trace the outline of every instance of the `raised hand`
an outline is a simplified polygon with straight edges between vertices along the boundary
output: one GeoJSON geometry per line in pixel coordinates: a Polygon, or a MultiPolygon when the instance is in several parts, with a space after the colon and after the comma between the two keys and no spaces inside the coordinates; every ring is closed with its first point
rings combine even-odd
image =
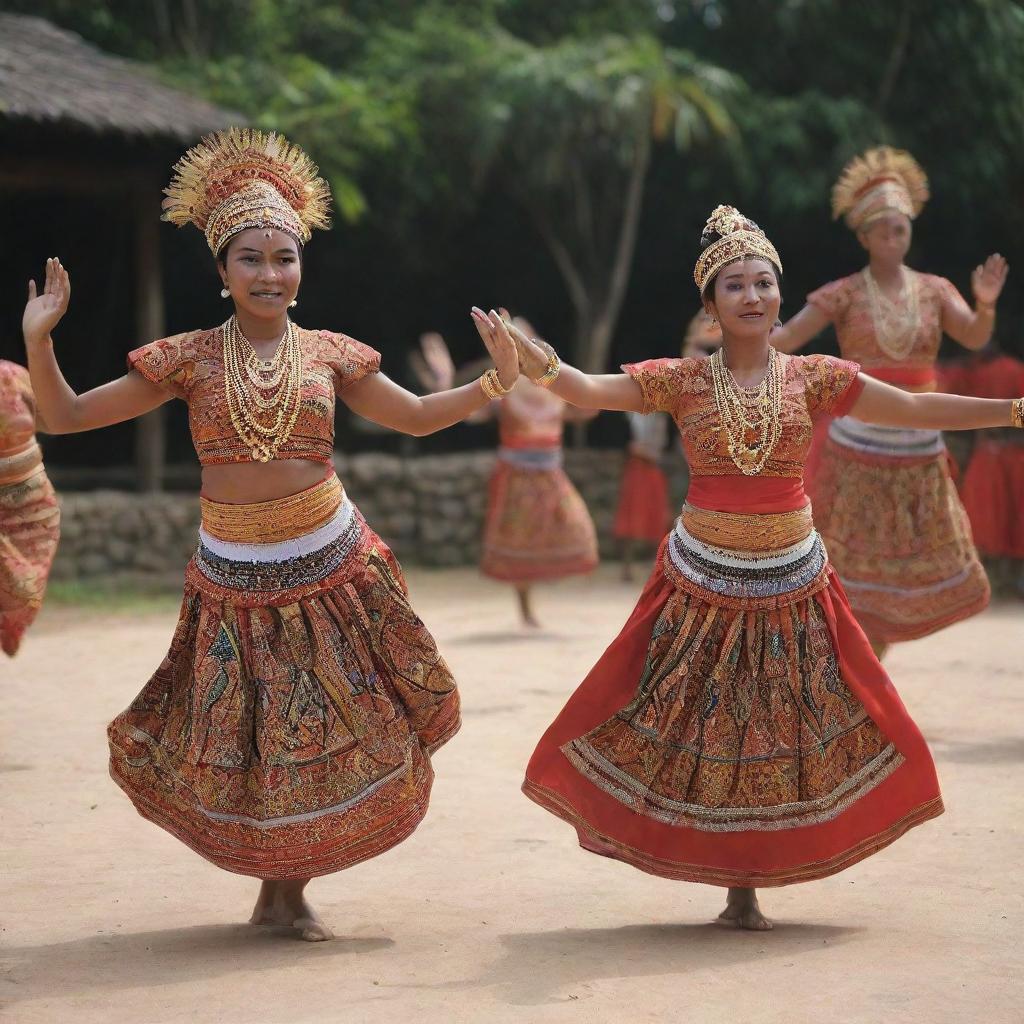
{"type": "Polygon", "coordinates": [[[984,305],[993,305],[997,300],[1004,286],[1009,268],[1006,260],[999,254],[993,254],[986,259],[985,263],[976,267],[972,274],[972,291],[977,302],[984,305]]]}
{"type": "Polygon", "coordinates": [[[517,350],[521,372],[532,380],[537,380],[547,371],[550,348],[547,344],[529,336],[510,316],[507,310],[502,307],[501,314],[508,328],[517,350]]]}
{"type": "Polygon", "coordinates": [[[420,337],[420,349],[411,353],[410,362],[414,372],[421,383],[426,389],[433,392],[447,390],[453,387],[456,373],[456,368],[442,336],[435,332],[427,332],[420,337]]]}
{"type": "Polygon", "coordinates": [[[28,298],[23,316],[23,333],[27,344],[39,343],[45,340],[56,325],[60,322],[68,307],[71,291],[69,274],[57,258],[47,259],[44,287],[38,295],[35,280],[30,280],[28,287],[28,298]]]}
{"type": "Polygon", "coordinates": [[[472,307],[471,314],[479,334],[495,363],[502,386],[509,390],[519,376],[519,358],[516,345],[509,333],[507,326],[498,313],[493,309],[486,313],[477,307],[472,307]]]}

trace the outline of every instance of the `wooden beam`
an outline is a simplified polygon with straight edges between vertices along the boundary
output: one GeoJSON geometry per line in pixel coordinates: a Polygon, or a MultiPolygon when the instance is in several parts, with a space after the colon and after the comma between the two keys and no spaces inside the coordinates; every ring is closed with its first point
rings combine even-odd
{"type": "MultiPolygon", "coordinates": [[[[107,161],[69,160],[0,157],[0,187],[21,191],[68,191],[73,193],[122,192],[127,188],[153,188],[152,170],[122,166],[107,161]]],[[[156,195],[162,186],[157,186],[156,195]]]]}
{"type": "MultiPolygon", "coordinates": [[[[143,344],[164,336],[165,330],[165,311],[163,298],[159,232],[160,188],[151,181],[132,190],[135,243],[136,311],[135,324],[137,344],[143,344]]],[[[162,491],[165,463],[165,426],[164,407],[162,406],[136,420],[135,447],[138,489],[145,492],[162,491]]]]}

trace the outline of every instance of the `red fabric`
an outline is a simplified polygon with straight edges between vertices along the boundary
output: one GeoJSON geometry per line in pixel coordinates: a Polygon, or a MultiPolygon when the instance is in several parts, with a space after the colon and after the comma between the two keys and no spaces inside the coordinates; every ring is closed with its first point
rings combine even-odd
{"type": "Polygon", "coordinates": [[[620,498],[613,528],[614,537],[644,540],[660,544],[670,526],[671,518],[667,478],[658,465],[646,459],[635,455],[628,458],[624,471],[620,491],[620,498]]]}
{"type": "Polygon", "coordinates": [[[686,498],[688,503],[703,509],[728,513],[751,514],[783,513],[796,510],[805,506],[808,500],[801,479],[791,477],[731,476],[692,476],[686,498]]]}
{"type": "Polygon", "coordinates": [[[771,886],[818,878],[837,872],[885,846],[914,825],[942,812],[938,783],[929,750],[853,616],[838,578],[833,573],[828,587],[815,596],[827,616],[842,676],[869,714],[905,758],[903,765],[831,822],[776,832],[711,832],[670,825],[636,813],[582,776],[559,750],[563,744],[590,731],[630,703],[635,693],[654,624],[671,591],[659,560],[629,620],[540,741],[528,765],[523,791],[532,799],[576,827],[582,846],[660,876],[734,886],[771,886]]]}
{"type": "Polygon", "coordinates": [[[815,499],[815,489],[818,475],[822,462],[823,453],[828,440],[829,430],[833,417],[829,416],[822,416],[815,419],[813,436],[811,445],[804,467],[803,479],[806,492],[813,503],[815,499]]]}
{"type": "Polygon", "coordinates": [[[961,489],[962,500],[969,517],[976,546],[983,555],[1024,559],[1024,446],[1007,441],[980,439],[976,445],[965,474],[961,489]]]}

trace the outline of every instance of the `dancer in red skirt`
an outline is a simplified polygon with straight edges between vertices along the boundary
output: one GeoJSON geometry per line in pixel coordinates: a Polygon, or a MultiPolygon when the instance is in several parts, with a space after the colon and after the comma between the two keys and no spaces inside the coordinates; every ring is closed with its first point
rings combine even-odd
{"type": "MultiPolygon", "coordinates": [[[[961,497],[969,518],[977,550],[986,558],[1021,562],[1024,557],[1024,435],[1009,429],[992,429],[979,433],[962,481],[961,497]]],[[[1024,392],[1024,362],[1002,352],[994,343],[976,357],[944,368],[940,376],[944,390],[960,394],[991,398],[1011,397],[1024,392]]],[[[1013,565],[1015,587],[1024,596],[1024,577],[1021,573],[1021,565],[1013,565]]]]}
{"type": "MultiPolygon", "coordinates": [[[[512,585],[516,592],[523,625],[537,629],[541,624],[534,611],[531,588],[537,583],[593,572],[599,562],[595,527],[585,502],[563,469],[562,442],[564,423],[589,420],[597,413],[579,410],[522,377],[507,395],[478,411],[466,421],[478,423],[493,418],[498,420],[500,442],[497,461],[490,480],[480,568],[483,575],[512,585]]],[[[421,354],[412,363],[422,382],[433,390],[449,388],[467,372],[465,367],[457,371],[441,336],[433,332],[421,338],[421,354]]],[[[516,321],[528,335],[534,333],[529,321],[520,318],[516,321]]]]}
{"type": "MultiPolygon", "coordinates": [[[[857,364],[821,355],[788,357],[768,345],[780,304],[778,254],[761,230],[731,207],[718,207],[707,222],[694,275],[705,305],[723,326],[723,346],[711,359],[658,359],[624,367],[625,374],[584,375],[515,330],[522,372],[579,407],[670,413],[680,431],[692,475],[688,498],[631,617],[540,741],[527,769],[524,791],[532,799],[576,828],[582,847],[664,877],[721,885],[730,890],[721,922],[751,930],[771,927],[758,908],[755,888],[822,878],[857,862],[943,810],[931,753],[853,616],[814,524],[800,478],[815,414],[854,415],[865,422],[920,429],[963,429],[1024,423],[1024,403],[906,392],[860,373],[857,364]]],[[[476,323],[485,340],[504,337],[505,323],[476,311],[476,323]]]]}

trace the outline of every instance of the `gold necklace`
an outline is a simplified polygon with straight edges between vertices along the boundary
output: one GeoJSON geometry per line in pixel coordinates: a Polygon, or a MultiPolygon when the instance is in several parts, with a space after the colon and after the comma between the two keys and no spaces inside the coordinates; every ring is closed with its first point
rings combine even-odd
{"type": "Polygon", "coordinates": [[[230,419],[240,439],[250,448],[253,461],[270,462],[290,437],[301,407],[302,361],[297,330],[292,322],[288,321],[285,333],[273,357],[268,360],[260,359],[233,316],[222,326],[225,393],[230,419]]]}
{"type": "Polygon", "coordinates": [[[916,278],[901,267],[902,283],[900,297],[893,301],[881,291],[868,266],[863,272],[875,336],[879,347],[890,358],[897,361],[905,360],[915,345],[919,323],[919,298],[916,278]]]}
{"type": "Polygon", "coordinates": [[[762,471],[781,436],[781,418],[783,383],[782,358],[777,349],[769,348],[768,372],[758,386],[752,389],[741,388],[724,362],[724,348],[719,348],[710,358],[716,405],[726,434],[730,458],[744,475],[756,475],[762,471]]]}

